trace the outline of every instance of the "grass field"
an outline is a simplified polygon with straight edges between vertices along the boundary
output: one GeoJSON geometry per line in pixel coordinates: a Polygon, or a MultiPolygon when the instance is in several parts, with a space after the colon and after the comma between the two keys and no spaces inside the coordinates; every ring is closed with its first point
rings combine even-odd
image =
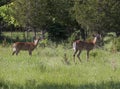
{"type": "Polygon", "coordinates": [[[12,54],[12,49],[9,45],[9,47],[4,47],[0,46],[0,89],[120,89],[120,75],[119,77],[120,71],[120,53],[110,53],[110,52],[99,49],[94,49],[90,54],[90,59],[88,63],[86,60],[86,56],[85,58],[86,53],[84,50],[81,54],[82,63],[80,63],[77,58],[77,64],[74,64],[72,56],[73,55],[73,51],[72,49],[68,49],[61,45],[59,45],[56,49],[53,45],[53,47],[47,47],[43,48],[38,46],[33,52],[33,56],[29,56],[28,52],[24,51],[21,51],[18,56],[14,55],[15,56],[10,55],[12,54]],[[66,53],[69,62],[67,65],[64,61],[64,53],[66,53]]]}

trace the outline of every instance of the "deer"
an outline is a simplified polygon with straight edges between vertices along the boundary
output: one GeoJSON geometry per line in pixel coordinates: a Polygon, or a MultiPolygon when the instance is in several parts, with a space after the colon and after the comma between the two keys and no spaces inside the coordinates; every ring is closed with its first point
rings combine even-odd
{"type": "Polygon", "coordinates": [[[41,38],[38,38],[36,39],[32,42],[15,42],[13,45],[13,51],[12,55],[16,54],[17,56],[18,54],[21,50],[28,51],[30,56],[31,54],[32,56],[32,51],[36,48],[40,39],[41,38]]]}
{"type": "Polygon", "coordinates": [[[101,35],[99,34],[93,35],[94,36],[94,39],[92,41],[89,41],[87,42],[87,41],[81,41],[81,40],[77,40],[73,42],[73,50],[74,50],[73,58],[74,62],[77,63],[75,62],[75,56],[77,54],[77,57],[81,63],[81,58],[80,58],[80,55],[83,50],[86,50],[87,51],[87,55],[86,56],[87,56],[87,61],[89,61],[89,54],[91,50],[93,50],[94,47],[94,49],[97,39],[100,39],[101,38],[101,35]],[[77,53],[78,53],[78,54],[77,53]]]}

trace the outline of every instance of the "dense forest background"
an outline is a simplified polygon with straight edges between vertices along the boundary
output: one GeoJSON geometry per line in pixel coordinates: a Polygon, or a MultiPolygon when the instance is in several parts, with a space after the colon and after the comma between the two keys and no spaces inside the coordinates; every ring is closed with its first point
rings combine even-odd
{"type": "Polygon", "coordinates": [[[68,40],[70,37],[79,36],[75,38],[77,39],[80,38],[84,40],[90,35],[95,32],[99,32],[100,33],[104,36],[106,34],[110,32],[115,32],[116,36],[119,37],[120,33],[120,9],[119,11],[120,5],[120,1],[118,0],[0,0],[0,26],[1,34],[0,32],[1,35],[3,31],[27,31],[31,30],[36,34],[37,31],[48,32],[49,39],[51,39],[53,41],[59,41],[68,40]]]}

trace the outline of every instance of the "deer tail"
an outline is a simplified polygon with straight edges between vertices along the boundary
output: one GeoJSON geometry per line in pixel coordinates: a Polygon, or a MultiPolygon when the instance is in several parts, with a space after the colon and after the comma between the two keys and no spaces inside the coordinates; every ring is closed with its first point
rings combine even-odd
{"type": "Polygon", "coordinates": [[[15,48],[16,44],[14,42],[13,47],[13,51],[16,51],[16,46],[15,48]]]}
{"type": "Polygon", "coordinates": [[[76,51],[76,42],[73,42],[73,50],[76,51]]]}

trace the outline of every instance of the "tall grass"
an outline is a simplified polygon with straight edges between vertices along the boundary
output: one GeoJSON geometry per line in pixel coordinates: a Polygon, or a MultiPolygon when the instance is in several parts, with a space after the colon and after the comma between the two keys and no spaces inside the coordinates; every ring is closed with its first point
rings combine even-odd
{"type": "Polygon", "coordinates": [[[78,64],[74,64],[72,56],[73,55],[73,51],[72,49],[68,49],[61,45],[60,44],[57,48],[53,47],[47,47],[43,48],[38,46],[33,52],[33,56],[29,56],[28,52],[26,51],[21,51],[18,56],[12,56],[12,51],[11,47],[0,47],[0,88],[3,89],[120,89],[120,75],[119,77],[120,71],[120,64],[119,66],[120,60],[119,61],[120,56],[120,52],[115,54],[102,50],[98,49],[94,49],[90,54],[90,59],[88,63],[86,60],[86,53],[84,50],[81,54],[82,63],[81,64],[77,58],[76,57],[77,63],[78,64]],[[69,62],[69,64],[64,63],[64,56],[65,52],[67,58],[69,62]]]}

